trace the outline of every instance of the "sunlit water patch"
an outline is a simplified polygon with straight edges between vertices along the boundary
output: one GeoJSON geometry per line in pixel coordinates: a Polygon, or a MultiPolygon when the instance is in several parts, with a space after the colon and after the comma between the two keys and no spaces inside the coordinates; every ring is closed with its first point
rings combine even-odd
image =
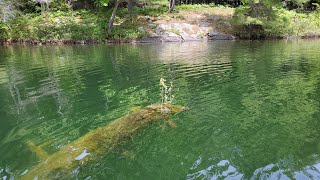
{"type": "MultiPolygon", "coordinates": [[[[174,104],[190,107],[189,110],[171,117],[171,121],[176,127],[163,121],[158,122],[146,128],[131,138],[117,145],[111,152],[100,157],[89,163],[70,170],[74,178],[85,179],[171,179],[320,179],[319,158],[320,148],[319,139],[320,60],[320,41],[298,41],[294,42],[276,41],[239,41],[231,42],[221,41],[219,42],[201,42],[104,46],[77,46],[1,47],[0,52],[0,175],[1,179],[20,179],[42,161],[36,150],[52,155],[67,147],[70,143],[82,137],[87,133],[135,110],[161,101],[159,79],[164,77],[168,82],[173,81],[174,104]],[[36,146],[30,148],[30,142],[36,146]]],[[[92,152],[83,150],[74,160],[90,157],[92,152]]]]}

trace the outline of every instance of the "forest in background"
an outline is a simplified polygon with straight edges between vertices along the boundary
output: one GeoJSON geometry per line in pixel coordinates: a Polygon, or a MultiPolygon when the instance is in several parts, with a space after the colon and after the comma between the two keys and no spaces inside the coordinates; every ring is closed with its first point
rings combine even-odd
{"type": "Polygon", "coordinates": [[[147,25],[151,18],[159,20],[175,19],[184,20],[178,12],[187,14],[192,11],[200,12],[203,10],[218,8],[222,11],[233,11],[232,18],[225,19],[230,25],[232,30],[228,33],[235,35],[238,39],[259,39],[282,38],[298,37],[307,38],[315,38],[320,36],[320,17],[319,8],[320,0],[212,0],[100,0],[0,0],[0,38],[1,42],[44,42],[48,43],[52,42],[73,43],[71,42],[99,43],[104,42],[109,39],[138,39],[142,37],[148,37],[151,33],[140,29],[147,25]]]}

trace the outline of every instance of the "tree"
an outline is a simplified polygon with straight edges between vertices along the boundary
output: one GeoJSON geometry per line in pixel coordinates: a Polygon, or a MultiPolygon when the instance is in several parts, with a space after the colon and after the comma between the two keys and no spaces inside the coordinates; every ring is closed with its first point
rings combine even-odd
{"type": "Polygon", "coordinates": [[[1,21],[5,22],[9,20],[10,19],[15,17],[14,9],[15,9],[13,5],[12,1],[8,1],[0,0],[0,13],[1,21]]]}
{"type": "MultiPolygon", "coordinates": [[[[112,31],[113,25],[116,15],[116,12],[120,3],[123,1],[121,0],[115,0],[113,10],[111,16],[107,25],[106,24],[106,29],[109,35],[112,31]]],[[[134,0],[128,0],[128,6],[127,4],[128,10],[129,14],[130,13],[134,12],[133,11],[134,0]]],[[[100,0],[101,3],[105,6],[107,6],[109,2],[109,0],[100,0]]]]}
{"type": "Polygon", "coordinates": [[[175,4],[175,0],[169,0],[169,12],[172,12],[174,9],[175,4]]]}
{"type": "Polygon", "coordinates": [[[26,4],[20,0],[0,0],[0,21],[7,22],[7,21],[16,17],[16,15],[20,13],[20,8],[26,4]]]}
{"type": "Polygon", "coordinates": [[[112,31],[114,21],[116,16],[116,12],[121,1],[122,0],[116,0],[115,3],[112,13],[112,14],[108,23],[108,26],[106,28],[109,35],[112,31]]]}
{"type": "Polygon", "coordinates": [[[128,1],[127,4],[128,2],[127,8],[128,6],[128,12],[131,14],[133,12],[134,0],[127,0],[128,1]]]}
{"type": "Polygon", "coordinates": [[[54,0],[35,0],[35,2],[40,3],[41,7],[41,11],[42,13],[46,11],[48,8],[49,10],[49,3],[50,3],[54,0]]]}

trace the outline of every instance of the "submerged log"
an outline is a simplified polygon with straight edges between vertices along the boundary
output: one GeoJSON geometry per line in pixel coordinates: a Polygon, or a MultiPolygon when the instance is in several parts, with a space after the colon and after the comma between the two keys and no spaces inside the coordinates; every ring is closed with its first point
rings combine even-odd
{"type": "MultiPolygon", "coordinates": [[[[182,106],[170,105],[171,112],[162,113],[163,106],[157,104],[153,104],[115,120],[103,127],[98,128],[86,134],[82,137],[69,144],[64,148],[57,152],[49,156],[39,164],[22,176],[21,179],[64,179],[72,176],[73,171],[83,165],[97,158],[105,155],[123,141],[129,138],[148,125],[158,120],[164,119],[171,115],[185,110],[186,108],[182,106]]],[[[40,152],[39,148],[33,148],[40,152]]],[[[44,153],[40,153],[43,157],[44,153]]]]}

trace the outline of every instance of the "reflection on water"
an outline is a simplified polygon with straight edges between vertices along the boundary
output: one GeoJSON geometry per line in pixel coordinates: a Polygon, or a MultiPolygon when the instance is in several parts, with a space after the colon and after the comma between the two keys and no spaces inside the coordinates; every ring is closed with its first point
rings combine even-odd
{"type": "MultiPolygon", "coordinates": [[[[239,173],[235,167],[229,164],[231,163],[227,160],[222,160],[217,163],[218,164],[213,164],[206,168],[198,171],[192,174],[189,174],[187,175],[187,179],[198,179],[202,178],[209,179],[239,179],[243,178],[243,174],[239,173]]],[[[202,160],[201,156],[190,169],[193,170],[195,170],[202,160]]]]}
{"type": "Polygon", "coordinates": [[[113,153],[102,157],[91,164],[76,168],[73,172],[75,177],[82,178],[102,179],[106,177],[113,179],[272,179],[320,179],[319,107],[320,63],[319,41],[308,41],[286,42],[282,41],[262,42],[242,41],[238,42],[200,42],[145,45],[87,46],[2,47],[0,50],[0,175],[3,179],[18,178],[29,171],[41,161],[26,142],[32,142],[49,154],[55,153],[71,142],[92,130],[128,113],[132,109],[161,101],[159,81],[160,77],[174,82],[175,103],[191,107],[189,111],[173,116],[172,121],[178,126],[174,128],[160,124],[155,124],[115,149],[113,153]]]}
{"type": "MultiPolygon", "coordinates": [[[[264,167],[259,168],[254,171],[250,179],[282,179],[286,180],[293,179],[320,179],[320,163],[304,167],[299,170],[292,172],[290,172],[289,164],[286,164],[286,162],[281,162],[277,164],[269,164],[264,167]]],[[[227,160],[222,160],[216,164],[213,164],[203,169],[197,171],[196,167],[202,162],[201,156],[190,169],[197,172],[187,175],[187,179],[225,179],[229,180],[234,179],[243,179],[244,175],[240,172],[227,160]]]]}

